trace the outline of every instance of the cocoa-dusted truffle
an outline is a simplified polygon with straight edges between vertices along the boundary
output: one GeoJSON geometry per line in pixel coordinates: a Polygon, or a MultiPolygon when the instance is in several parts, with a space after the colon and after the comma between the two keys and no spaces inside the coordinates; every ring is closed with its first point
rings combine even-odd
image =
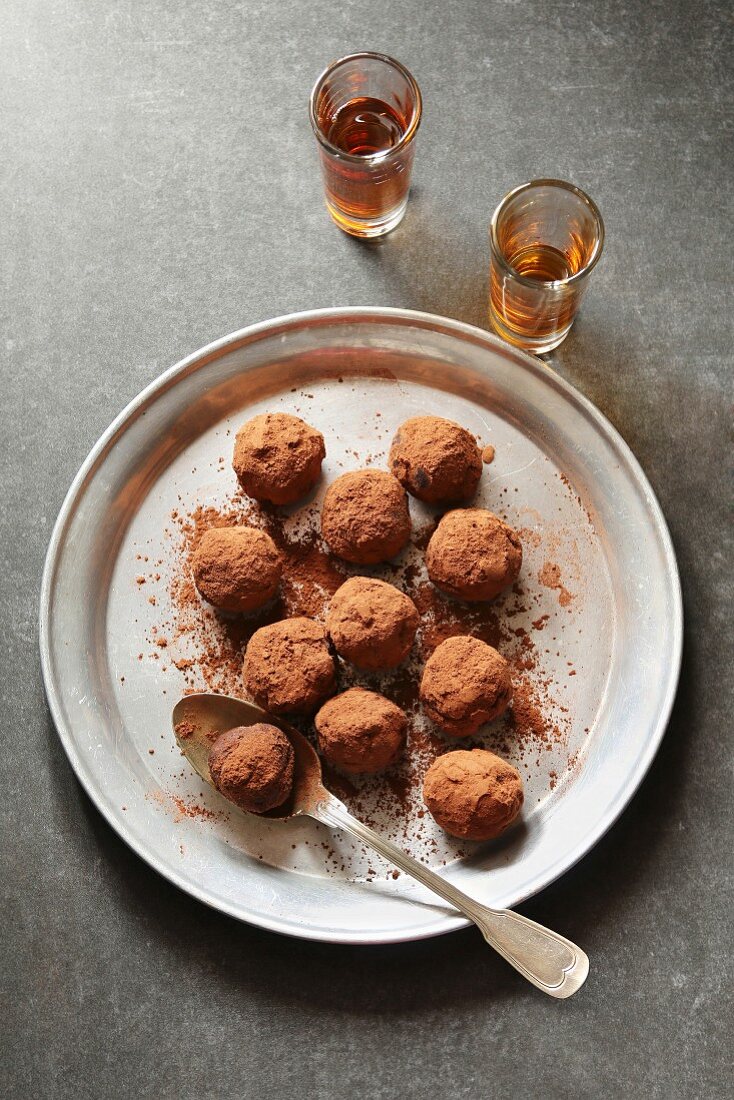
{"type": "Polygon", "coordinates": [[[236,435],[233,458],[233,468],[245,492],[256,500],[279,505],[291,504],[307,494],[319,480],[325,448],[322,434],[299,418],[286,413],[269,413],[256,416],[241,426],[236,435]]]}
{"type": "Polygon", "coordinates": [[[360,688],[352,688],[330,700],[320,709],[315,719],[320,751],[328,762],[345,772],[356,774],[371,774],[382,770],[394,762],[400,754],[406,740],[407,718],[400,708],[380,694],[360,688]]]}
{"type": "Polygon", "coordinates": [[[473,735],[482,725],[503,714],[513,696],[509,664],[496,650],[479,639],[467,635],[448,638],[437,647],[426,663],[420,686],[420,698],[426,715],[445,732],[457,737],[473,735]]]}
{"type": "Polygon", "coordinates": [[[335,663],[329,648],[326,632],[322,625],[306,617],[295,617],[261,627],[252,636],[247,646],[244,662],[244,679],[247,690],[258,705],[274,714],[290,713],[311,714],[335,689],[335,663]]]}
{"type": "Polygon", "coordinates": [[[208,760],[210,773],[215,787],[229,800],[245,810],[256,813],[262,813],[283,804],[290,795],[293,787],[295,754],[291,742],[281,730],[271,724],[260,723],[249,726],[238,727],[221,734],[212,745],[208,760]]]}
{"type": "Polygon", "coordinates": [[[335,480],[326,492],[321,513],[321,531],[332,552],[348,561],[357,564],[374,564],[388,560],[400,552],[409,540],[411,529],[407,498],[404,489],[392,475],[380,470],[367,469],[344,474],[335,480]]]}
{"type": "Polygon", "coordinates": [[[391,472],[411,494],[424,502],[436,504],[466,501],[474,497],[482,472],[482,459],[475,437],[461,426],[449,420],[434,416],[422,416],[409,419],[400,426],[392,443],[389,458],[391,472]]]}
{"type": "Polygon", "coordinates": [[[524,796],[521,778],[516,769],[496,755],[483,749],[451,751],[437,758],[426,772],[423,791],[425,804],[440,827],[452,835],[464,839],[480,841],[498,836],[511,824],[522,808],[524,796]]]}
{"type": "Polygon", "coordinates": [[[426,553],[426,564],[430,579],[436,586],[452,596],[469,601],[489,601],[517,580],[522,562],[522,545],[519,537],[513,528],[488,510],[472,508],[453,510],[444,515],[429,542],[426,553]]]}
{"type": "Polygon", "coordinates": [[[353,577],[346,581],[333,596],[326,622],[327,630],[338,653],[358,668],[371,670],[395,668],[406,658],[412,646],[420,620],[418,612],[412,600],[392,585],[376,579],[364,577],[353,577]]]}
{"type": "Polygon", "coordinates": [[[245,527],[209,528],[204,534],[192,558],[192,569],[196,586],[203,597],[216,607],[226,611],[247,613],[259,609],[276,595],[282,573],[281,556],[269,535],[261,530],[245,527]]]}

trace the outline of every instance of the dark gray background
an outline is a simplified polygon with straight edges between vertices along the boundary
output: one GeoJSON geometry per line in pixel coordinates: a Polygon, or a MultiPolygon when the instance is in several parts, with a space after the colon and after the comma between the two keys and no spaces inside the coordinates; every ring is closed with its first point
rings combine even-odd
{"type": "Polygon", "coordinates": [[[727,686],[731,649],[731,565],[725,473],[731,400],[731,26],[727,3],[469,0],[284,0],[4,0],[0,8],[2,354],[2,669],[4,1009],[3,1088],[11,1097],[492,1097],[724,1096],[731,1026],[731,789],[727,686]],[[684,670],[672,723],[650,775],[617,826],[578,867],[522,910],[579,941],[590,953],[593,971],[585,989],[569,1003],[552,1003],[527,986],[470,931],[429,942],[376,949],[307,944],[235,924],[176,891],[128,851],[81,793],[45,709],[37,653],[37,597],[44,553],[64,492],[91,445],[127,401],[167,366],[216,337],[269,316],[317,306],[385,304],[425,309],[486,325],[487,223],[504,191],[540,174],[568,177],[592,193],[607,220],[607,246],[576,328],[550,363],[599,405],[633,447],[659,496],[678,552],[687,613],[684,670]],[[385,49],[412,68],[426,97],[411,202],[403,226],[381,246],[366,247],[343,236],[326,216],[305,102],[316,74],[334,56],[360,48],[385,49]]]}

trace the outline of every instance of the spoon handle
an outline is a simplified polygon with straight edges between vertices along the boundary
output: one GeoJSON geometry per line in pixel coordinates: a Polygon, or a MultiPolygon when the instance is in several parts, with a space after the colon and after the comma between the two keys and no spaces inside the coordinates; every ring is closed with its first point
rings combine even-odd
{"type": "Polygon", "coordinates": [[[340,801],[331,796],[318,802],[308,813],[317,820],[331,827],[349,833],[428,888],[443,898],[477,925],[488,943],[531,983],[550,996],[561,999],[569,997],[582,986],[588,974],[590,960],[580,948],[564,937],[512,911],[489,908],[472,899],[443,878],[416,861],[396,845],[383,837],[351,815],[340,801]]]}

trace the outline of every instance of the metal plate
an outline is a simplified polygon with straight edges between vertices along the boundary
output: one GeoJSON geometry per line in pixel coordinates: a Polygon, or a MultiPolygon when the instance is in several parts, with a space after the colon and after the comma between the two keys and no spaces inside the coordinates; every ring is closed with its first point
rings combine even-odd
{"type": "MultiPolygon", "coordinates": [[[[174,664],[149,659],[151,628],[173,610],[167,603],[165,530],[172,508],[221,502],[235,487],[229,460],[232,432],[243,419],[265,409],[297,410],[326,435],[325,484],[345,468],[382,461],[397,423],[421,410],[455,418],[496,447],[496,461],[485,469],[478,503],[503,512],[514,525],[529,531],[522,576],[528,607],[512,606],[519,629],[528,618],[549,615],[540,673],[554,684],[554,704],[566,718],[563,741],[525,762],[526,803],[522,824],[500,841],[464,852],[423,820],[419,839],[410,814],[399,832],[388,814],[382,826],[482,902],[511,907],[553,881],[589,850],[620,813],[643,778],[663,734],[675,693],[681,656],[682,618],[680,587],[670,538],[653,492],[629,449],[596,408],[544,365],[479,329],[430,315],[390,309],[335,309],[299,314],[252,327],[215,342],[166,372],[127,407],[91,452],[67,494],[48,549],[41,599],[41,654],[47,696],[62,743],[83,786],[112,826],[155,869],[200,900],[243,920],[297,936],[343,942],[391,942],[436,935],[468,923],[422,890],[307,820],[284,825],[239,814],[184,769],[168,727],[171,708],[184,687],[174,664]],[[145,557],[163,563],[153,608],[149,588],[135,583],[145,557]],[[569,597],[538,580],[550,547],[569,597]],[[203,805],[204,815],[185,811],[193,798],[203,805]]],[[[380,798],[367,787],[364,792],[380,825],[380,798]]],[[[415,524],[426,519],[411,501],[415,524]]]]}

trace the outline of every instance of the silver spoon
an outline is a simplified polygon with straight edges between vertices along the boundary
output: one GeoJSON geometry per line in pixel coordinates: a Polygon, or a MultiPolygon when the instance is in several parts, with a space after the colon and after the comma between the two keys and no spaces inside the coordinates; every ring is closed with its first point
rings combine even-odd
{"type": "Polygon", "coordinates": [[[209,752],[216,737],[234,727],[266,722],[276,725],[290,738],[295,754],[295,773],[293,793],[288,802],[262,816],[284,820],[303,815],[350,834],[447,901],[476,924],[489,944],[536,987],[555,998],[567,999],[582,986],[588,974],[589,960],[585,953],[568,939],[512,911],[489,908],[477,902],[352,816],[344,805],[323,786],[320,758],[308,740],[295,729],[251,704],[230,696],[201,693],[183,697],[174,708],[172,718],[177,743],[193,768],[208,783],[212,783],[208,765],[209,752]]]}

